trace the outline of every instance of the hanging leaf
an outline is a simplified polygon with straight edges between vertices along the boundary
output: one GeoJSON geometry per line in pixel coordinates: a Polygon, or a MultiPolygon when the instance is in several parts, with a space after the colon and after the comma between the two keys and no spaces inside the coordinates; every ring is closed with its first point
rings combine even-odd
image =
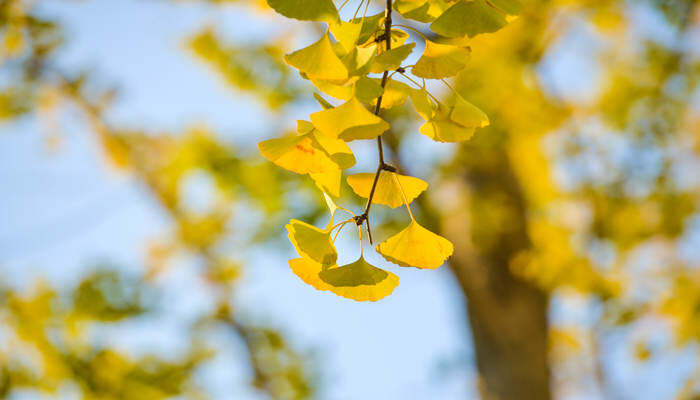
{"type": "Polygon", "coordinates": [[[439,79],[454,76],[466,67],[470,56],[470,48],[436,43],[426,39],[426,46],[423,54],[412,69],[413,75],[428,79],[439,79]]]}
{"type": "Polygon", "coordinates": [[[362,24],[360,21],[350,22],[341,21],[337,24],[330,25],[330,31],[343,48],[346,53],[350,52],[357,44],[359,40],[362,28],[362,24]]]}
{"type": "Polygon", "coordinates": [[[281,15],[294,19],[310,21],[323,21],[331,23],[339,20],[338,12],[332,0],[267,0],[268,5],[281,15]]]}
{"type": "Polygon", "coordinates": [[[310,173],[309,175],[314,181],[317,187],[326,194],[327,193],[335,197],[340,197],[340,188],[341,184],[342,172],[340,169],[336,169],[320,173],[310,173]]]}
{"type": "Polygon", "coordinates": [[[340,106],[335,108],[321,111],[311,114],[311,120],[318,130],[325,134],[348,141],[360,139],[373,139],[380,135],[390,127],[388,123],[367,110],[356,98],[352,99],[340,106]]]}
{"type": "Polygon", "coordinates": [[[366,44],[372,37],[383,26],[385,14],[382,12],[371,16],[367,16],[363,18],[360,17],[352,19],[350,22],[354,23],[362,21],[362,26],[358,42],[359,46],[360,45],[366,44]]]}
{"type": "Polygon", "coordinates": [[[384,52],[375,57],[370,68],[370,72],[375,73],[380,73],[386,71],[395,70],[401,66],[401,64],[411,53],[416,44],[414,43],[410,43],[384,52]]]}
{"type": "Polygon", "coordinates": [[[349,146],[342,140],[333,138],[323,134],[319,130],[314,130],[314,137],[323,149],[330,157],[333,162],[341,169],[345,169],[350,168],[355,165],[356,160],[349,146]]]}
{"type": "Polygon", "coordinates": [[[337,81],[345,81],[348,77],[348,71],[345,65],[335,53],[329,39],[328,33],[326,33],[316,42],[306,47],[285,56],[285,62],[290,65],[297,68],[310,79],[337,81]]]}
{"type": "Polygon", "coordinates": [[[312,123],[308,121],[302,120],[297,120],[297,126],[296,130],[298,134],[302,135],[308,133],[309,133],[314,129],[315,129],[312,123]]]}
{"type": "Polygon", "coordinates": [[[424,89],[411,89],[409,92],[409,96],[416,112],[424,119],[427,121],[432,119],[435,113],[435,109],[434,104],[430,98],[428,92],[424,89]]]}
{"type": "MultiPolygon", "coordinates": [[[[428,185],[425,181],[415,177],[401,175],[390,172],[383,171],[380,174],[373,198],[373,203],[383,204],[393,208],[399,207],[405,203],[401,192],[402,188],[407,201],[411,202],[427,189],[428,185]],[[393,175],[396,175],[400,183],[401,187],[397,185],[393,175]]],[[[373,184],[375,173],[359,173],[347,176],[347,182],[358,196],[368,198],[373,184]]]]}
{"type": "Polygon", "coordinates": [[[489,0],[489,3],[493,5],[497,8],[504,13],[512,16],[519,15],[524,7],[521,2],[517,0],[489,0]]]}
{"type": "MultiPolygon", "coordinates": [[[[388,79],[382,98],[381,109],[390,109],[404,104],[412,89],[411,87],[404,83],[393,79],[388,79]]],[[[377,84],[382,81],[380,79],[376,79],[377,84]]],[[[377,101],[372,101],[371,105],[375,105],[377,101]]]]}
{"type": "Polygon", "coordinates": [[[438,235],[423,227],[414,220],[405,229],[381,243],[376,248],[377,252],[381,254],[385,259],[389,261],[405,267],[414,267],[426,269],[434,269],[440,267],[448,257],[452,255],[454,247],[450,241],[438,235]]]}
{"type": "Polygon", "coordinates": [[[504,27],[507,23],[504,15],[494,8],[487,4],[485,0],[459,0],[442,14],[439,18],[432,23],[430,27],[433,31],[443,36],[450,37],[462,37],[466,35],[472,37],[482,33],[489,33],[494,32],[504,27]]]}
{"type": "Polygon", "coordinates": [[[456,142],[468,140],[472,137],[476,129],[489,125],[489,120],[485,113],[456,94],[448,104],[439,103],[437,111],[430,120],[420,127],[419,132],[439,142],[456,142]]]}
{"type": "Polygon", "coordinates": [[[337,258],[337,252],[331,240],[330,234],[330,230],[323,230],[299,220],[293,219],[286,226],[288,233],[288,237],[300,256],[307,258],[324,265],[330,265],[335,263],[337,258]]]}
{"type": "Polygon", "coordinates": [[[334,108],[335,107],[331,104],[319,94],[314,92],[313,96],[324,110],[326,110],[334,108]]]}
{"type": "Polygon", "coordinates": [[[355,47],[348,53],[342,56],[341,60],[345,64],[350,76],[359,77],[365,76],[369,71],[372,62],[376,56],[376,45],[371,45],[367,47],[355,47]]]}
{"type": "Polygon", "coordinates": [[[360,102],[369,103],[373,100],[384,94],[384,88],[380,84],[378,80],[365,77],[361,77],[355,84],[355,95],[360,102]]]}
{"type": "Polygon", "coordinates": [[[358,301],[377,301],[391,294],[399,283],[399,277],[389,272],[372,266],[361,257],[356,261],[347,265],[339,267],[335,265],[325,268],[320,264],[307,259],[300,258],[289,260],[289,265],[293,272],[305,282],[318,290],[329,291],[343,297],[358,301]]]}
{"type": "Polygon", "coordinates": [[[271,139],[258,143],[259,150],[263,156],[275,164],[286,169],[300,174],[325,172],[339,167],[324,150],[320,144],[311,133],[303,135],[273,139],[271,139]]]}
{"type": "Polygon", "coordinates": [[[395,0],[392,7],[405,18],[425,23],[432,22],[448,8],[449,6],[447,2],[443,0],[433,0],[429,1],[425,0],[395,0]]]}

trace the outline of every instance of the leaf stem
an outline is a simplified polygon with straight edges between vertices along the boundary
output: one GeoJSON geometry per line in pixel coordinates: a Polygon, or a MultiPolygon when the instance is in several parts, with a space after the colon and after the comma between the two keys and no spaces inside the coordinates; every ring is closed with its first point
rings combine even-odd
{"type": "MultiPolygon", "coordinates": [[[[370,244],[373,244],[369,218],[369,214],[379,177],[383,170],[396,170],[384,162],[384,156],[381,135],[377,137],[378,155],[378,166],[375,174],[373,183],[364,212],[354,219],[359,228],[363,222],[366,223],[370,244]]],[[[386,0],[385,19],[385,31],[384,35],[386,50],[391,50],[392,7],[392,0],[386,0]]],[[[380,87],[385,88],[388,80],[389,70],[384,70],[380,87]]],[[[375,115],[379,115],[383,96],[378,96],[374,113],[375,115]]]]}

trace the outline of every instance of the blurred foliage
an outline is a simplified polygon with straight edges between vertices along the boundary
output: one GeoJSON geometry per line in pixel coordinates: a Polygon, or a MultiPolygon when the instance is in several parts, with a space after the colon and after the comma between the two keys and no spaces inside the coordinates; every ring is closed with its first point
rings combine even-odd
{"type": "MultiPolygon", "coordinates": [[[[639,363],[654,363],[661,354],[679,349],[696,353],[700,334],[700,283],[697,236],[700,135],[697,94],[700,74],[700,57],[697,51],[700,10],[692,0],[596,1],[525,1],[521,16],[497,33],[468,39],[473,59],[454,81],[455,88],[487,113],[492,124],[421,176],[430,176],[431,193],[415,211],[435,230],[447,218],[464,217],[470,228],[469,245],[477,258],[500,257],[512,248],[518,251],[508,261],[514,273],[532,282],[557,299],[583,298],[599,313],[591,325],[553,321],[550,334],[552,367],[557,393],[565,393],[579,382],[599,381],[602,388],[614,377],[580,365],[596,365],[609,349],[604,338],[622,333],[639,339],[620,342],[639,363]],[[570,45],[571,37],[596,44],[570,72],[562,87],[547,71],[570,45]],[[646,343],[650,323],[657,332],[668,332],[675,340],[656,349],[646,343]],[[667,36],[646,30],[639,14],[651,14],[667,36]],[[527,233],[527,245],[506,240],[521,228],[527,233]],[[589,73],[596,77],[585,94],[576,92],[589,73]]],[[[0,398],[28,388],[51,393],[76,389],[87,398],[159,398],[176,396],[205,397],[206,388],[198,388],[191,377],[215,350],[194,343],[180,358],[164,360],[153,355],[134,355],[92,343],[84,333],[95,324],[113,325],[148,314],[145,291],[183,255],[196,257],[218,310],[201,325],[222,324],[246,346],[253,384],[273,398],[309,398],[315,385],[308,364],[277,330],[246,325],[231,297],[246,266],[242,256],[248,248],[277,242],[291,210],[312,222],[325,212],[321,199],[309,194],[313,180],[280,171],[247,148],[237,148],[204,126],[173,133],[132,132],[110,124],[104,116],[113,96],[110,89],[100,88],[92,74],[57,70],[51,62],[63,41],[62,27],[35,12],[33,1],[0,0],[0,74],[0,119],[39,117],[68,103],[83,112],[110,163],[128,172],[145,185],[173,222],[171,233],[151,243],[143,279],[129,280],[113,272],[98,272],[64,293],[42,282],[29,294],[6,286],[0,299],[2,320],[0,398]],[[185,200],[186,182],[194,173],[208,177],[214,188],[208,209],[192,209],[185,200]],[[236,230],[236,222],[254,217],[253,230],[236,230]]],[[[291,39],[282,36],[244,43],[229,41],[208,25],[188,39],[188,48],[236,90],[251,95],[279,113],[310,100],[310,88],[280,61],[291,39]]],[[[413,170],[410,135],[417,135],[417,125],[405,108],[398,107],[385,115],[392,124],[387,153],[401,170],[413,170]]],[[[679,399],[698,398],[699,369],[678,390],[679,399]]],[[[210,1],[251,9],[269,19],[264,1],[210,1]]],[[[377,234],[396,229],[397,221],[380,213],[376,218],[377,234]]]]}

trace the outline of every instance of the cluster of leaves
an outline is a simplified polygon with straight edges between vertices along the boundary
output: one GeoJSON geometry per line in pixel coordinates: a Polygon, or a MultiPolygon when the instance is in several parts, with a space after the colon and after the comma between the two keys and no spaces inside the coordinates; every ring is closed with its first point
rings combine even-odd
{"type": "MultiPolygon", "coordinates": [[[[284,57],[285,62],[295,68],[322,93],[343,103],[335,106],[318,93],[314,94],[323,110],[310,114],[309,121],[297,120],[296,135],[263,141],[258,145],[262,155],[277,165],[298,174],[308,174],[322,192],[330,208],[331,219],[324,229],[293,219],[287,226],[290,240],[301,257],[289,261],[290,268],[305,282],[320,290],[327,290],[341,296],[359,301],[375,301],[391,294],[399,281],[398,276],[367,263],[362,252],[362,231],[365,224],[371,242],[369,211],[373,202],[394,208],[406,205],[411,221],[407,227],[376,246],[376,250],[387,260],[401,266],[432,269],[440,267],[454,250],[451,242],[421,226],[413,216],[409,204],[428,188],[428,183],[418,178],[399,174],[395,168],[384,161],[381,137],[391,128],[390,123],[379,116],[379,112],[403,105],[409,99],[418,115],[425,120],[419,132],[437,142],[461,142],[471,138],[476,129],[490,125],[487,115],[455,91],[446,100],[440,101],[426,89],[426,79],[440,80],[452,89],[445,79],[454,77],[467,66],[471,50],[466,44],[467,39],[479,34],[493,32],[506,25],[508,17],[519,13],[521,6],[517,0],[462,0],[450,2],[443,0],[388,0],[384,12],[367,16],[371,1],[360,0],[353,17],[344,21],[332,0],[295,1],[289,0],[267,0],[271,8],[289,18],[327,23],[327,29],[317,41],[284,57]],[[336,205],[332,198],[340,195],[342,172],[355,164],[355,157],[347,142],[374,139],[378,140],[379,164],[375,173],[357,173],[347,177],[347,182],[355,194],[367,200],[364,212],[359,215],[336,205]],[[338,267],[335,238],[348,222],[358,226],[361,251],[358,261],[338,267]],[[440,35],[432,41],[415,26],[393,24],[391,14],[395,11],[415,25],[430,23],[431,36],[440,35]],[[423,43],[423,52],[414,64],[406,65],[417,44],[411,41],[410,31],[423,43]],[[335,210],[342,210],[352,214],[350,218],[334,225],[335,210]]],[[[339,9],[348,5],[346,0],[339,9]]]]}

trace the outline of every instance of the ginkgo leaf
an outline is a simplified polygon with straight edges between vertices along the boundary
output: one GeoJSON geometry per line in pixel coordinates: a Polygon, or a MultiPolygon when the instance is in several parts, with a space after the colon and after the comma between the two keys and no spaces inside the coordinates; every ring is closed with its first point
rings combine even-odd
{"type": "Polygon", "coordinates": [[[348,53],[342,56],[341,60],[344,64],[349,72],[349,76],[364,76],[369,72],[371,64],[376,55],[376,45],[372,45],[367,47],[355,47],[348,53]]]}
{"type": "Polygon", "coordinates": [[[370,72],[375,73],[380,73],[385,71],[394,70],[400,67],[402,62],[410,55],[416,43],[410,43],[384,52],[375,57],[370,68],[370,72]]]}
{"type": "Polygon", "coordinates": [[[297,132],[301,135],[311,132],[314,128],[313,124],[311,122],[303,120],[297,120],[297,129],[296,127],[297,132]]]}
{"type": "Polygon", "coordinates": [[[436,43],[427,39],[424,52],[412,69],[413,74],[419,77],[430,79],[437,79],[454,76],[466,67],[470,56],[470,49],[467,47],[462,47],[451,45],[436,43]]]}
{"type": "Polygon", "coordinates": [[[325,134],[348,141],[360,139],[373,139],[380,135],[390,127],[388,123],[367,110],[356,98],[352,99],[340,106],[335,108],[317,112],[310,115],[311,120],[318,130],[325,134]]]}
{"type": "Polygon", "coordinates": [[[384,92],[384,88],[374,79],[366,77],[361,77],[355,84],[354,90],[355,96],[359,100],[365,103],[368,103],[382,95],[384,92]]]}
{"type": "Polygon", "coordinates": [[[362,257],[353,263],[343,266],[334,265],[327,267],[307,259],[301,258],[289,260],[289,265],[293,272],[306,283],[319,290],[328,291],[343,297],[358,301],[377,301],[391,294],[399,283],[399,277],[389,272],[370,265],[362,257]]]}
{"type": "Polygon", "coordinates": [[[338,12],[332,0],[267,0],[268,5],[280,14],[290,18],[301,20],[334,22],[339,20],[338,12]]]}
{"type": "MultiPolygon", "coordinates": [[[[410,93],[413,89],[405,83],[392,79],[388,79],[382,97],[381,109],[390,109],[404,104],[410,93]]],[[[377,101],[372,101],[371,105],[375,105],[377,101]]],[[[378,83],[382,80],[377,79],[374,81],[378,83]]]]}
{"type": "Polygon", "coordinates": [[[470,139],[473,135],[476,129],[486,126],[490,123],[485,113],[456,94],[453,99],[447,104],[438,103],[438,108],[433,117],[420,127],[419,132],[437,141],[444,142],[457,142],[470,139]]]}
{"type": "Polygon", "coordinates": [[[335,107],[331,104],[325,99],[320,95],[317,93],[313,93],[313,96],[324,110],[326,110],[334,108],[335,107]]]}
{"type": "Polygon", "coordinates": [[[310,79],[337,81],[345,81],[348,77],[348,71],[345,65],[334,51],[330,41],[328,33],[326,33],[316,42],[306,47],[284,56],[285,62],[290,65],[298,69],[310,79]]]}
{"type": "Polygon", "coordinates": [[[432,0],[428,1],[424,0],[395,0],[392,7],[399,12],[404,18],[410,19],[425,23],[434,21],[438,17],[451,5],[446,0],[432,0]]]}
{"type": "Polygon", "coordinates": [[[340,189],[342,176],[342,172],[339,168],[334,170],[330,170],[322,173],[313,173],[309,174],[318,188],[325,193],[327,193],[335,197],[340,197],[340,189]]]}
{"type": "Polygon", "coordinates": [[[350,22],[354,23],[362,21],[362,26],[358,42],[359,45],[365,44],[380,28],[384,22],[384,18],[385,16],[383,12],[370,16],[367,16],[363,18],[360,17],[352,19],[350,22]]]}
{"type": "Polygon", "coordinates": [[[314,80],[310,80],[317,89],[325,94],[337,99],[342,100],[349,100],[353,95],[353,91],[355,82],[351,81],[346,82],[342,84],[337,84],[332,82],[321,80],[314,80]]]}
{"type": "Polygon", "coordinates": [[[522,3],[517,0],[489,0],[490,3],[503,12],[509,15],[518,15],[522,11],[523,7],[522,3]]]}
{"type": "Polygon", "coordinates": [[[317,130],[314,133],[314,137],[323,149],[330,157],[333,162],[341,169],[351,168],[357,162],[352,151],[348,145],[342,140],[333,138],[323,134],[317,130]]]}
{"type": "Polygon", "coordinates": [[[430,28],[435,32],[443,36],[450,37],[462,37],[466,35],[470,37],[483,33],[490,33],[498,30],[505,26],[507,22],[503,14],[491,6],[484,0],[459,0],[447,10],[431,24],[430,28]]]}
{"type": "Polygon", "coordinates": [[[293,219],[286,226],[288,233],[288,237],[300,256],[308,258],[323,265],[330,265],[335,263],[337,258],[337,251],[331,240],[330,234],[330,230],[323,230],[299,220],[293,219]]]}
{"type": "Polygon", "coordinates": [[[403,230],[378,245],[376,249],[385,259],[389,261],[405,267],[414,267],[428,269],[434,269],[440,267],[448,257],[452,255],[454,247],[450,241],[440,236],[421,226],[414,220],[403,230]]]}
{"type": "Polygon", "coordinates": [[[278,166],[299,174],[316,173],[337,169],[339,167],[324,150],[320,144],[311,133],[304,135],[271,139],[258,143],[259,150],[263,156],[278,166]]]}
{"type": "Polygon", "coordinates": [[[416,112],[424,119],[427,121],[432,119],[435,113],[434,104],[430,98],[428,92],[424,89],[411,89],[409,92],[409,96],[416,112]]]}
{"type": "Polygon", "coordinates": [[[361,34],[362,24],[360,21],[352,22],[341,21],[337,24],[330,25],[330,31],[338,42],[342,46],[346,53],[351,51],[356,46],[361,34]]]}
{"type": "MultiPolygon", "coordinates": [[[[402,175],[384,171],[380,173],[373,199],[373,203],[383,204],[393,208],[399,207],[404,204],[404,199],[401,192],[402,188],[407,201],[411,202],[427,189],[428,183],[416,177],[402,175]],[[399,188],[393,175],[396,175],[401,186],[399,188]]],[[[373,184],[375,173],[359,173],[347,176],[347,182],[356,194],[364,198],[368,198],[373,184]]]]}

